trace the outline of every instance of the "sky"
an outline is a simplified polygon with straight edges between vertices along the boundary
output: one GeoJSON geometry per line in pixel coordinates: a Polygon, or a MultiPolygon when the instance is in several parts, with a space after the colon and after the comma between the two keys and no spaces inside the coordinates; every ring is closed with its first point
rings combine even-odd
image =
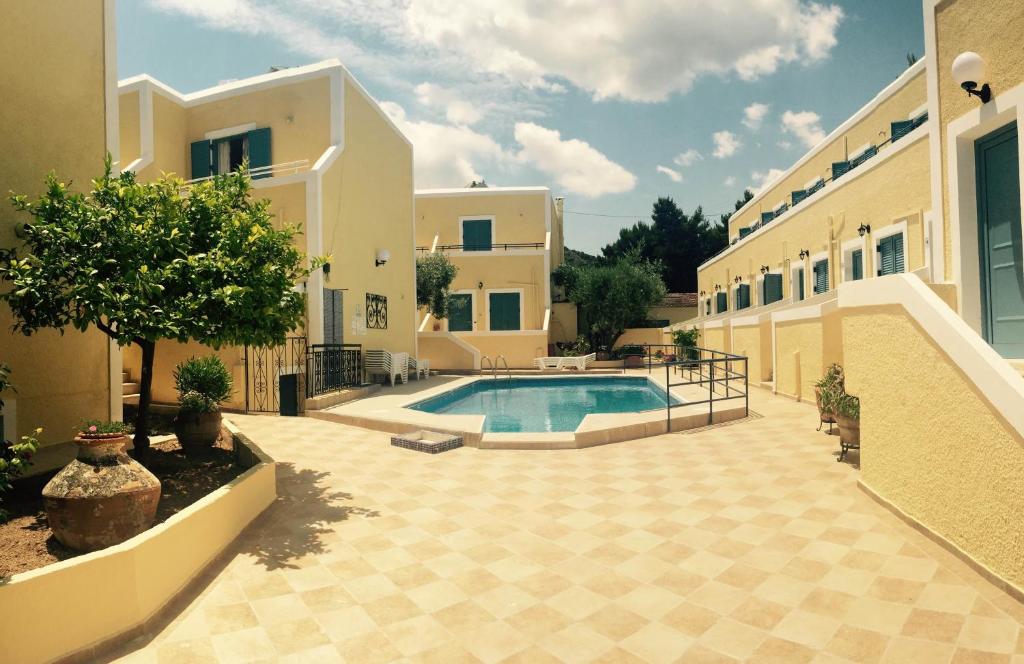
{"type": "Polygon", "coordinates": [[[118,78],[148,73],[184,93],[267,72],[271,66],[296,66],[334,57],[342,61],[414,143],[417,188],[461,187],[478,178],[497,186],[547,186],[565,199],[566,246],[594,253],[617,237],[620,228],[648,218],[655,198],[670,195],[687,213],[701,204],[706,213],[730,212],[745,188],[761,189],[901,73],[907,66],[907,53],[924,54],[921,0],[713,0],[188,0],[121,0],[118,4],[118,78]]]}

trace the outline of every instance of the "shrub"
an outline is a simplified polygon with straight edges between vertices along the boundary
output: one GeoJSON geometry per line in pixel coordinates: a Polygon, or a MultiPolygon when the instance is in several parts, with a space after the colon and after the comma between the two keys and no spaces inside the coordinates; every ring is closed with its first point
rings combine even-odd
{"type": "Polygon", "coordinates": [[[587,340],[584,336],[580,335],[574,342],[563,349],[563,355],[567,357],[575,357],[587,355],[591,352],[590,346],[587,340]]]}
{"type": "Polygon", "coordinates": [[[643,356],[645,353],[645,349],[643,346],[636,344],[627,344],[612,350],[612,356],[616,359],[628,356],[643,356]]]}
{"type": "MultiPolygon", "coordinates": [[[[19,442],[10,442],[3,439],[0,430],[0,496],[11,488],[13,480],[23,474],[31,464],[30,459],[38,449],[39,444],[38,437],[43,429],[37,429],[30,435],[23,436],[19,442]]],[[[7,389],[14,390],[9,381],[10,370],[7,365],[0,363],[0,396],[7,389]]],[[[8,516],[6,511],[0,506],[0,523],[7,521],[8,516]]],[[[0,412],[3,407],[3,400],[0,398],[0,412]]]]}
{"type": "Polygon", "coordinates": [[[698,328],[694,327],[688,330],[678,329],[673,331],[672,336],[674,345],[686,348],[687,347],[695,347],[699,336],[698,328]]]}
{"type": "Polygon", "coordinates": [[[845,395],[844,376],[842,368],[837,364],[834,363],[826,369],[824,376],[815,383],[815,387],[819,389],[819,401],[822,409],[827,412],[836,413],[841,398],[845,395]]]}
{"type": "Polygon", "coordinates": [[[191,358],[179,364],[176,368],[174,374],[176,388],[179,394],[179,405],[182,411],[204,413],[216,411],[221,403],[230,397],[233,389],[233,382],[230,374],[221,360],[215,354],[199,358],[191,358]]]}
{"type": "Polygon", "coordinates": [[[859,398],[848,394],[843,394],[836,399],[836,412],[840,415],[855,420],[859,421],[860,409],[859,398]]]}

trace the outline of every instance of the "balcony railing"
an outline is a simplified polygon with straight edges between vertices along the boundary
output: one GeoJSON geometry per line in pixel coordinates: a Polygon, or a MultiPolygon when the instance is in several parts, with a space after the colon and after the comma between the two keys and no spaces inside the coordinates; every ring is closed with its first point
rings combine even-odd
{"type": "MultiPolygon", "coordinates": [[[[437,252],[459,251],[472,252],[477,251],[481,252],[490,251],[513,251],[523,249],[543,249],[545,245],[542,241],[534,243],[492,243],[489,247],[485,248],[478,245],[467,245],[461,244],[443,245],[439,245],[433,250],[437,252]]],[[[431,248],[426,246],[417,246],[416,251],[422,254],[427,253],[431,253],[431,248]]]]}
{"type": "MultiPolygon", "coordinates": [[[[303,159],[294,161],[281,163],[250,169],[249,174],[252,179],[261,179],[271,177],[280,177],[306,171],[310,168],[308,159],[303,159]]],[[[184,181],[186,186],[190,186],[202,182],[214,179],[215,175],[184,181]]]]}
{"type": "Polygon", "coordinates": [[[362,360],[361,345],[349,344],[315,344],[309,346],[306,361],[306,397],[310,398],[349,387],[359,386],[362,381],[362,360]]]}

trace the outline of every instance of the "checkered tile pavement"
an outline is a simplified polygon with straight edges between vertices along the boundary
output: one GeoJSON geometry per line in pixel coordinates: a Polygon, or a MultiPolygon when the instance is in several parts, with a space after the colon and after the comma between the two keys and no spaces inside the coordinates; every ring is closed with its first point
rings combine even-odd
{"type": "Polygon", "coordinates": [[[118,653],[124,662],[617,662],[998,662],[1024,664],[1022,609],[960,562],[899,521],[856,488],[856,468],[834,462],[838,439],[814,431],[818,419],[812,407],[752,390],[752,407],[764,417],[693,433],[672,435],[577,451],[486,451],[464,448],[434,456],[389,446],[388,435],[311,419],[231,417],[278,461],[280,500],[242,537],[199,595],[187,598],[176,617],[157,632],[135,640],[118,653]]]}

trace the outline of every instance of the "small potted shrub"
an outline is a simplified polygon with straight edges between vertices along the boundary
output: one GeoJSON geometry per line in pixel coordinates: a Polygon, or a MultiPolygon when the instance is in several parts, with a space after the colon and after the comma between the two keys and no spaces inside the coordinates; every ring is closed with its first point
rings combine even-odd
{"type": "MultiPolygon", "coordinates": [[[[695,359],[694,354],[689,349],[697,347],[696,346],[699,335],[699,331],[695,326],[687,330],[682,329],[674,330],[672,334],[673,344],[677,347],[678,353],[686,359],[695,359]]],[[[669,361],[673,361],[677,358],[674,354],[669,361]]]]}
{"type": "Polygon", "coordinates": [[[819,412],[820,422],[818,428],[819,432],[824,424],[828,422],[831,433],[832,425],[836,423],[836,410],[838,398],[844,394],[844,381],[842,369],[838,364],[832,364],[826,371],[825,375],[814,384],[816,403],[819,412]]]}
{"type": "Polygon", "coordinates": [[[232,394],[233,383],[230,374],[221,360],[215,354],[200,358],[191,358],[179,364],[174,373],[176,387],[179,394],[179,411],[174,423],[174,430],[180,445],[187,452],[211,447],[219,437],[222,419],[219,405],[232,394]]]}
{"type": "Polygon", "coordinates": [[[618,351],[619,356],[624,359],[624,366],[627,368],[639,368],[644,366],[643,360],[644,350],[642,346],[634,344],[622,346],[618,351]]]}
{"type": "Polygon", "coordinates": [[[122,542],[148,529],[154,521],[161,492],[161,483],[151,472],[126,453],[131,427],[124,422],[86,421],[80,426],[75,441],[78,448],[76,458],[49,481],[42,491],[48,523],[56,538],[70,548],[81,551],[93,551],[122,542]]]}
{"type": "Polygon", "coordinates": [[[851,449],[860,449],[860,428],[859,424],[860,410],[859,398],[848,394],[843,394],[836,400],[836,417],[839,428],[841,451],[838,461],[843,461],[847,452],[851,449]]]}

